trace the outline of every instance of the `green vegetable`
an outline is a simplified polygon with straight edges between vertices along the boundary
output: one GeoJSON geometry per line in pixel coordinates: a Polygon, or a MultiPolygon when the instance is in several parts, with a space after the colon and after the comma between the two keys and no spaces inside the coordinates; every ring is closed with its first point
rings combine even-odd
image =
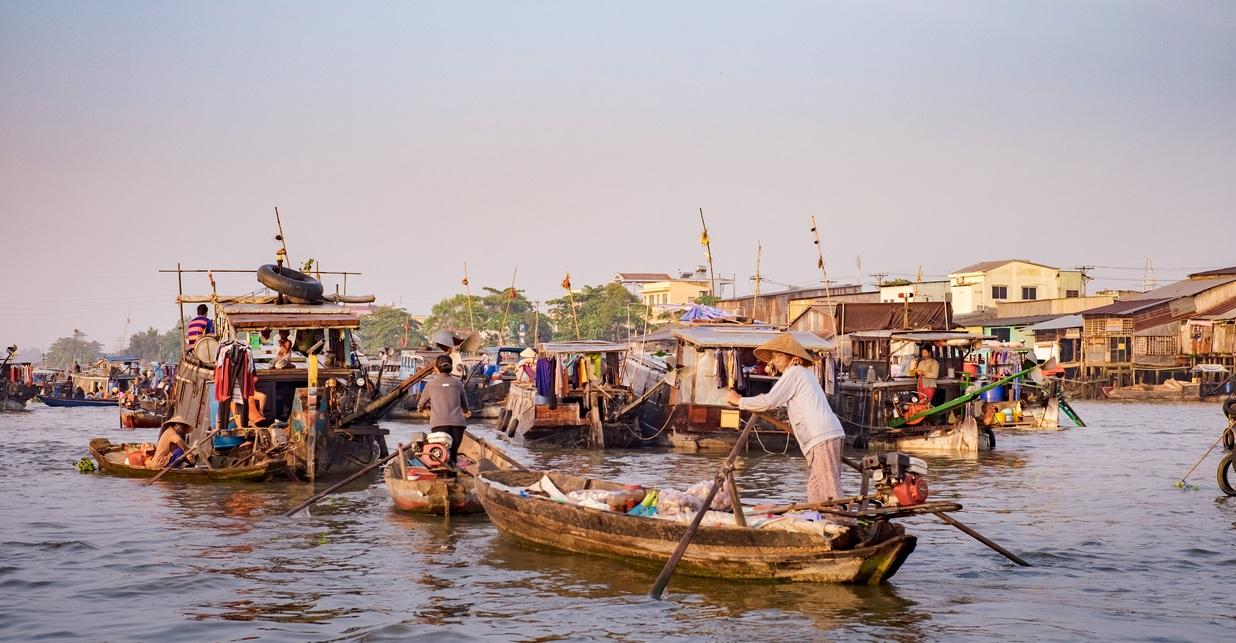
{"type": "Polygon", "coordinates": [[[94,461],[89,457],[84,457],[77,461],[75,465],[80,474],[91,473],[97,470],[94,461]]]}

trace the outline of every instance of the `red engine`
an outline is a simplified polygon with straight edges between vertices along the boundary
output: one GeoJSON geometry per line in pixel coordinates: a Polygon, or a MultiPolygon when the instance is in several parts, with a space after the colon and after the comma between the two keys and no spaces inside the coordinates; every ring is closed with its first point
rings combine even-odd
{"type": "Polygon", "coordinates": [[[450,449],[452,445],[452,438],[449,433],[441,432],[434,432],[427,435],[418,432],[413,434],[410,446],[411,455],[426,468],[431,470],[447,468],[450,457],[450,449]]]}
{"type": "Polygon", "coordinates": [[[874,496],[883,506],[904,506],[921,504],[928,499],[927,466],[923,460],[898,452],[893,452],[865,456],[862,461],[862,495],[867,495],[871,484],[875,483],[874,496]]]}

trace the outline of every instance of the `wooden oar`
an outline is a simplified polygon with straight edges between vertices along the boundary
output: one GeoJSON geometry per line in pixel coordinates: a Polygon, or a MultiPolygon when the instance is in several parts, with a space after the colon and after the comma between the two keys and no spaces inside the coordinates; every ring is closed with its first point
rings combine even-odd
{"type": "Polygon", "coordinates": [[[289,517],[316,503],[326,496],[351,482],[381,466],[398,456],[402,453],[403,446],[400,442],[394,451],[387,456],[380,459],[368,466],[326,489],[282,514],[283,517],[289,517]]]}
{"type": "Polygon", "coordinates": [[[216,428],[201,439],[187,450],[183,451],[180,455],[173,459],[157,474],[145,483],[143,486],[147,486],[151,485],[158,480],[175,466],[182,459],[190,453],[194,452],[208,439],[212,437],[219,432],[222,428],[216,428]]]}
{"type": "MultiPolygon", "coordinates": [[[[939,511],[931,513],[944,522],[956,528],[1020,566],[1028,567],[1033,566],[1026,561],[983,535],[975,530],[943,512],[939,511]]],[[[752,417],[758,417],[776,427],[789,431],[790,427],[784,423],[763,413],[755,413],[752,417]]],[[[843,456],[842,461],[848,466],[861,473],[862,469],[861,464],[856,460],[843,456]]]]}
{"type": "MultiPolygon", "coordinates": [[[[663,592],[696,532],[697,532],[716,495],[733,469],[733,464],[744,445],[754,425],[754,416],[747,421],[731,452],[718,471],[711,488],[703,501],[703,506],[695,515],[685,534],[653,585],[649,595],[653,599],[660,600],[663,592]]],[[[737,511],[741,512],[741,507],[734,507],[737,511]]]]}

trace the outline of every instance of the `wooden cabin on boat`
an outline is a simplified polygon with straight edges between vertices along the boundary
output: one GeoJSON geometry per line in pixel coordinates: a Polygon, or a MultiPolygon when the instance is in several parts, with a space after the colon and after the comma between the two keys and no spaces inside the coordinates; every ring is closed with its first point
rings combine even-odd
{"type": "Polygon", "coordinates": [[[386,454],[385,433],[369,416],[352,420],[370,399],[352,335],[359,327],[359,317],[344,306],[333,304],[281,304],[273,303],[223,303],[214,305],[216,336],[205,336],[183,355],[176,374],[174,414],[184,416],[193,427],[191,437],[194,442],[217,428],[222,430],[207,449],[223,450],[240,440],[268,441],[270,445],[283,445],[288,468],[309,480],[351,474],[386,454]],[[256,390],[266,395],[264,414],[267,422],[274,421],[274,426],[253,427],[247,406],[241,409],[241,418],[231,418],[230,403],[216,401],[215,384],[220,354],[234,343],[248,348],[256,375],[256,390]],[[280,331],[286,331],[293,345],[291,363],[277,366],[275,357],[280,331]]]}
{"type": "MultiPolygon", "coordinates": [[[[676,366],[668,396],[662,408],[660,429],[667,432],[669,444],[687,450],[731,449],[747,416],[726,402],[727,391],[732,387],[744,396],[759,395],[770,390],[778,378],[766,374],[754,354],[755,349],[783,332],[770,326],[713,326],[701,325],[673,330],[678,345],[673,356],[676,366]]],[[[812,333],[791,332],[797,341],[818,358],[813,367],[823,387],[831,387],[833,341],[812,333]]],[[[793,436],[779,430],[761,428],[753,429],[754,439],[767,450],[783,452],[793,443],[793,436]]]]}
{"type": "Polygon", "coordinates": [[[831,395],[831,404],[846,430],[848,441],[860,447],[886,448],[899,450],[968,453],[991,449],[995,441],[990,429],[981,430],[974,416],[979,411],[974,403],[928,417],[907,427],[896,429],[890,428],[890,423],[904,416],[917,405],[938,406],[962,396],[972,379],[965,369],[967,358],[988,337],[955,331],[916,331],[883,330],[850,333],[851,356],[840,380],[831,395]],[[928,348],[940,367],[935,395],[931,401],[917,399],[918,381],[911,374],[912,366],[922,348],[928,348]]]}
{"type": "Polygon", "coordinates": [[[511,383],[499,424],[500,430],[532,440],[549,437],[564,442],[584,443],[596,448],[630,444],[639,437],[626,427],[608,426],[633,397],[630,390],[622,381],[622,364],[628,348],[624,345],[602,340],[578,340],[542,343],[538,348],[537,377],[530,381],[516,381],[511,383]]]}

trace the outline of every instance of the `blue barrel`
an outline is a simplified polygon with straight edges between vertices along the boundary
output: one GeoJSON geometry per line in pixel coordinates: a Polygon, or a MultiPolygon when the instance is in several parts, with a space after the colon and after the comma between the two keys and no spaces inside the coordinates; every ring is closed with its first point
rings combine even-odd
{"type": "Polygon", "coordinates": [[[1003,402],[1006,398],[1006,385],[1001,385],[984,392],[982,395],[982,399],[987,402],[1003,402]]]}
{"type": "Polygon", "coordinates": [[[243,443],[245,439],[241,436],[229,435],[216,435],[213,439],[213,446],[217,449],[231,449],[243,443]]]}

